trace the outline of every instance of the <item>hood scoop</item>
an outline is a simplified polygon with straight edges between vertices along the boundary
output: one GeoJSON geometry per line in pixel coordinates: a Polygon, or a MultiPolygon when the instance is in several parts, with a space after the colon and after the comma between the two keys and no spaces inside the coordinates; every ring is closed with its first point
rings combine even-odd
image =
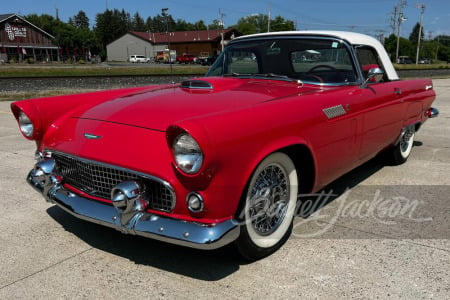
{"type": "Polygon", "coordinates": [[[180,87],[182,88],[191,89],[202,89],[211,90],[213,89],[213,85],[210,82],[202,80],[186,80],[182,82],[181,83],[180,87]]]}

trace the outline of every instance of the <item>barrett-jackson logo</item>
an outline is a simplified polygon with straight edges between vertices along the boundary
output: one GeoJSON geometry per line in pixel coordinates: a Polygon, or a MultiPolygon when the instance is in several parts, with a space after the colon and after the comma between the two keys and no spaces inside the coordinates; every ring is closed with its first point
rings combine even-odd
{"type": "Polygon", "coordinates": [[[22,27],[18,27],[12,26],[8,23],[5,23],[5,31],[7,32],[9,40],[13,41],[15,38],[16,37],[26,37],[27,35],[27,28],[22,27]]]}

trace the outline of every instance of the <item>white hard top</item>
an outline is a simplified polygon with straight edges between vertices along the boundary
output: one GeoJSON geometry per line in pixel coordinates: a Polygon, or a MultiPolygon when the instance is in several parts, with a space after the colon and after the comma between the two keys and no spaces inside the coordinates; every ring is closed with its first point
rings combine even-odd
{"type": "Polygon", "coordinates": [[[331,37],[339,39],[344,40],[353,45],[365,45],[373,47],[377,51],[382,62],[387,75],[390,80],[398,80],[399,78],[383,45],[376,39],[370,36],[363,34],[354,32],[338,31],[313,30],[309,31],[292,31],[272,32],[249,35],[239,37],[234,39],[236,40],[256,37],[273,36],[299,35],[297,36],[318,36],[331,37]]]}

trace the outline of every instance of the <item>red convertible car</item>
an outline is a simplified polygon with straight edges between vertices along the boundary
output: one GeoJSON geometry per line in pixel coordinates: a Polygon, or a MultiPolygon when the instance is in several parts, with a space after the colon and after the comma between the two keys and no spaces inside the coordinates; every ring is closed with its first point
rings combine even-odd
{"type": "Polygon", "coordinates": [[[396,164],[404,163],[410,154],[415,133],[427,119],[438,115],[438,110],[431,106],[435,96],[431,80],[399,80],[384,48],[376,39],[357,33],[325,31],[307,31],[259,34],[237,38],[231,41],[204,77],[173,84],[123,89],[27,100],[12,103],[11,107],[24,137],[37,143],[36,163],[26,180],[48,200],[76,217],[117,229],[124,233],[134,234],[200,249],[213,249],[232,243],[245,258],[255,260],[273,253],[285,242],[291,233],[298,195],[316,191],[385,150],[396,164]]]}

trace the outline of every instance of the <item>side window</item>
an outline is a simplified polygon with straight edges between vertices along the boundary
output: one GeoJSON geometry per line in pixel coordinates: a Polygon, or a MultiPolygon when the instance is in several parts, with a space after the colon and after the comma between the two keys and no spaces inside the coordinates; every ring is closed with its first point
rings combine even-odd
{"type": "MultiPolygon", "coordinates": [[[[378,54],[376,50],[370,47],[364,46],[360,47],[356,47],[356,51],[358,58],[362,71],[364,78],[367,78],[367,74],[370,69],[373,68],[377,67],[382,69],[385,74],[384,68],[378,56],[378,54]]],[[[383,78],[383,82],[388,80],[386,73],[383,78]]]]}
{"type": "Polygon", "coordinates": [[[256,56],[253,52],[243,51],[231,51],[228,58],[230,62],[228,66],[229,70],[228,69],[229,73],[250,74],[255,74],[259,73],[257,60],[256,56]]]}
{"type": "Polygon", "coordinates": [[[290,52],[290,60],[296,77],[305,82],[328,84],[350,84],[356,81],[355,68],[347,47],[343,44],[336,41],[312,41],[309,43],[298,44],[298,48],[290,52]]]}

